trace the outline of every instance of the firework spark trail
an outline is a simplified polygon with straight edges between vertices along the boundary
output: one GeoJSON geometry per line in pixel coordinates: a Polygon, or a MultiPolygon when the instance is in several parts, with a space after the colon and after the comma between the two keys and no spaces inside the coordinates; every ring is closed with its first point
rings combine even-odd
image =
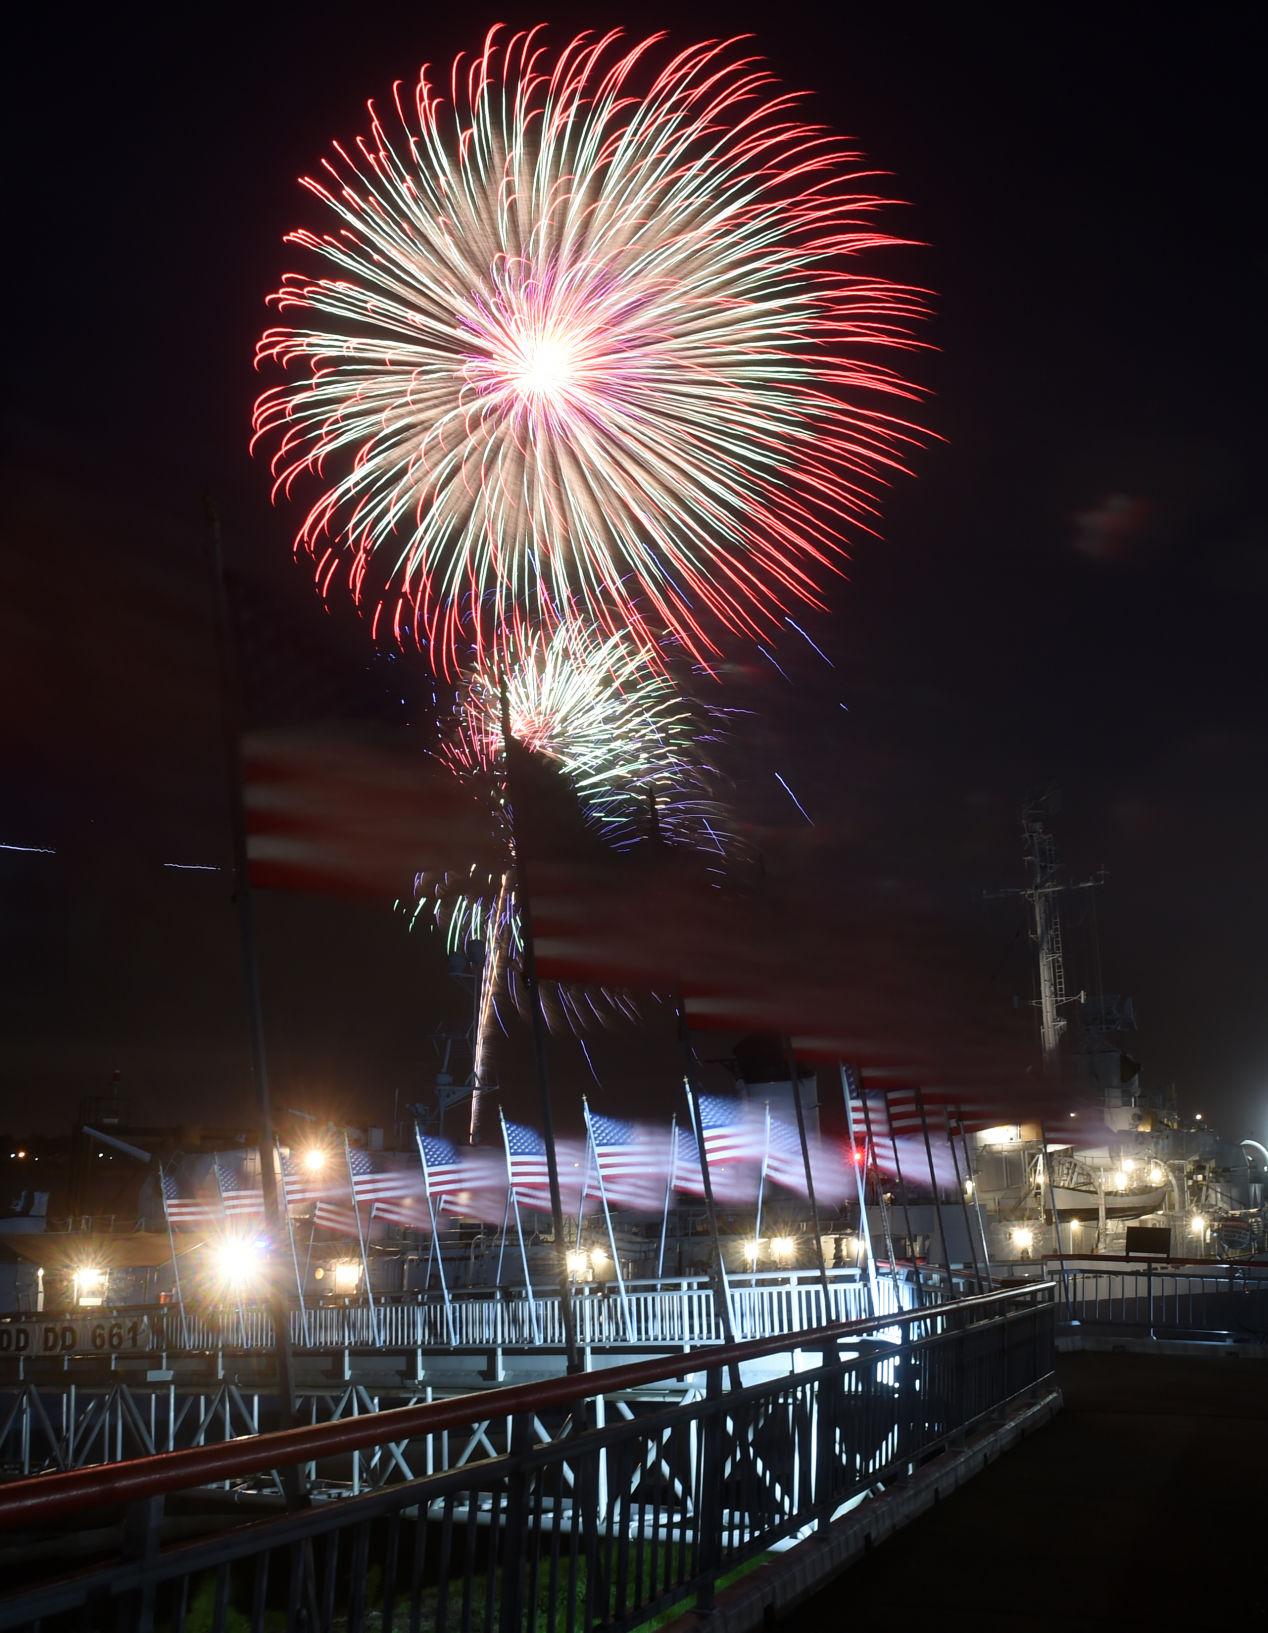
{"type": "MultiPolygon", "coordinates": [[[[457,705],[437,754],[459,782],[475,790],[500,833],[505,858],[500,866],[481,862],[462,869],[418,874],[411,923],[430,919],[442,929],[451,952],[476,939],[484,943],[476,1040],[477,1071],[485,1076],[499,990],[521,1002],[518,962],[521,946],[515,862],[506,802],[500,686],[505,682],[511,735],[516,744],[559,772],[586,822],[608,848],[627,849],[656,836],[671,848],[686,848],[725,859],[740,850],[718,796],[721,780],[706,758],[709,747],[725,730],[726,710],[691,704],[671,677],[627,636],[596,637],[574,623],[559,625],[548,638],[517,625],[505,632],[487,666],[474,668],[460,687],[457,705]]],[[[636,1019],[638,1011],[626,993],[605,991],[599,1004],[591,993],[560,986],[552,991],[548,1019],[577,1031],[617,1015],[636,1019]]]]}
{"type": "Polygon", "coordinates": [[[887,203],[847,142],[797,118],[794,97],[735,42],[703,42],[671,54],[661,35],[623,46],[617,34],[581,36],[552,53],[537,30],[508,35],[495,27],[475,59],[455,61],[446,98],[423,70],[410,99],[396,86],[390,115],[370,107],[369,135],[340,146],[304,184],[328,212],[328,227],[289,235],[317,269],[287,275],[271,301],[303,326],[270,327],[258,345],[259,362],[307,365],[257,400],[254,439],[270,442],[276,493],[290,495],[309,477],[321,485],[296,535],[324,595],[340,572],[374,621],[427,646],[434,668],[456,673],[464,637],[482,649],[516,609],[547,629],[574,611],[658,648],[666,630],[698,658],[708,657],[721,626],[755,637],[778,626],[786,601],[820,604],[824,574],[842,559],[849,531],[874,529],[878,491],[920,433],[885,405],[917,394],[884,358],[912,345],[921,292],[855,270],[859,258],[899,241],[875,224],[887,203]]]}

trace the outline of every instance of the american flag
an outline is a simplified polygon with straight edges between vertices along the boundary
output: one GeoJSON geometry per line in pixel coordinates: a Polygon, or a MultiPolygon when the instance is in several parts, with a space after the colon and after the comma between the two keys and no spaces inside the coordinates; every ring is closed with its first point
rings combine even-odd
{"type": "Polygon", "coordinates": [[[592,1152],[607,1201],[612,1204],[648,1211],[658,1211],[663,1204],[664,1186],[662,1163],[667,1155],[666,1146],[657,1150],[635,1125],[590,1112],[587,1106],[586,1118],[592,1152]]]}
{"type": "MultiPolygon", "coordinates": [[[[951,1132],[975,1132],[983,1130],[1005,1120],[997,1109],[992,1109],[980,1101],[938,1090],[925,1090],[920,1097],[923,1101],[925,1118],[931,1136],[947,1137],[951,1132]]],[[[887,1092],[891,1128],[898,1137],[922,1134],[922,1122],[917,1091],[911,1088],[896,1088],[887,1092]]]]}
{"type": "Polygon", "coordinates": [[[443,1138],[418,1133],[417,1140],[426,1193],[443,1206],[465,1188],[463,1164],[454,1146],[443,1138]]]}
{"type": "Polygon", "coordinates": [[[413,1197],[407,1196],[398,1200],[376,1201],[371,1208],[371,1220],[387,1222],[413,1230],[421,1230],[429,1227],[430,1222],[426,1207],[413,1197]]]}
{"type": "Polygon", "coordinates": [[[198,1198],[182,1197],[177,1180],[167,1169],[160,1167],[162,1199],[167,1219],[172,1224],[210,1225],[218,1222],[221,1216],[218,1203],[198,1198]]]}
{"type": "Polygon", "coordinates": [[[767,1147],[765,1169],[767,1177],[776,1184],[807,1194],[806,1175],[798,1130],[791,1125],[772,1116],[769,1122],[769,1142],[767,1147]]]}
{"type": "Polygon", "coordinates": [[[358,1234],[358,1223],[356,1215],[352,1209],[320,1199],[316,1203],[314,1214],[314,1223],[317,1228],[336,1231],[343,1235],[354,1236],[358,1234]]]}
{"type": "Polygon", "coordinates": [[[288,1208],[295,1210],[324,1197],[328,1197],[345,1188],[338,1178],[339,1171],[333,1151],[323,1153],[325,1159],[319,1168],[310,1168],[303,1158],[294,1152],[279,1149],[279,1160],[283,1189],[288,1208]]]}
{"type": "Polygon", "coordinates": [[[420,1191],[419,1179],[411,1164],[405,1165],[391,1153],[370,1153],[359,1147],[347,1146],[347,1161],[354,1201],[371,1203],[417,1196],[420,1191]]]}
{"type": "Polygon", "coordinates": [[[264,1208],[262,1191],[259,1185],[251,1186],[246,1183],[244,1173],[245,1153],[219,1153],[213,1159],[225,1217],[229,1220],[263,1216],[264,1208]]]}
{"type": "Polygon", "coordinates": [[[519,1204],[549,1212],[551,1205],[546,1147],[543,1137],[534,1130],[503,1118],[503,1126],[507,1155],[509,1181],[519,1204]]]}
{"type": "Polygon", "coordinates": [[[746,1117],[743,1103],[711,1095],[699,1095],[699,1111],[705,1154],[711,1166],[733,1162],[760,1161],[763,1148],[763,1135],[760,1125],[755,1127],[752,1119],[746,1117]]]}
{"type": "Polygon", "coordinates": [[[698,1148],[694,1134],[678,1128],[675,1132],[676,1144],[673,1173],[675,1190],[691,1195],[700,1196],[704,1194],[703,1180],[698,1148]]]}

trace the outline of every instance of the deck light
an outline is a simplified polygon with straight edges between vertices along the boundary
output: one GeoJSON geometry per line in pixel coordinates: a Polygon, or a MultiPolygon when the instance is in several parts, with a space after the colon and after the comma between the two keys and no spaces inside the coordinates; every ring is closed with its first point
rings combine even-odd
{"type": "Polygon", "coordinates": [[[81,1266],[73,1272],[73,1285],[76,1303],[82,1307],[99,1307],[104,1303],[107,1281],[107,1272],[97,1267],[89,1266],[81,1266]]]}
{"type": "Polygon", "coordinates": [[[216,1246],[215,1253],[217,1271],[224,1286],[235,1291],[242,1291],[259,1273],[263,1255],[261,1242],[254,1238],[230,1236],[222,1239],[216,1246]]]}
{"type": "Polygon", "coordinates": [[[1034,1239],[1034,1232],[1029,1228],[1023,1227],[1014,1230],[1012,1234],[1014,1245],[1023,1252],[1027,1252],[1033,1247],[1034,1239]]]}
{"type": "Polygon", "coordinates": [[[357,1260],[339,1261],[333,1266],[334,1288],[336,1295],[351,1296],[357,1292],[362,1273],[362,1266],[357,1260]]]}
{"type": "Polygon", "coordinates": [[[777,1236],[771,1240],[771,1253],[773,1258],[780,1263],[787,1263],[795,1254],[795,1243],[793,1238],[786,1236],[777,1236]]]}

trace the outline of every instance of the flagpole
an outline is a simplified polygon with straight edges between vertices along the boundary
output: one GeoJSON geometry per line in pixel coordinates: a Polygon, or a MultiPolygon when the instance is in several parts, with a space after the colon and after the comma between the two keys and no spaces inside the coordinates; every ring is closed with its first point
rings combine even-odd
{"type": "MultiPolygon", "coordinates": [[[[431,1190],[428,1164],[425,1151],[424,1137],[416,1119],[414,1126],[424,1184],[425,1196],[432,1228],[432,1243],[434,1247],[446,1317],[446,1324],[451,1346],[456,1347],[457,1342],[450,1296],[445,1273],[440,1243],[438,1222],[431,1190]]],[[[431,1257],[429,1252],[427,1278],[429,1282],[431,1257]]]]}
{"type": "MultiPolygon", "coordinates": [[[[888,1124],[896,1177],[899,1187],[907,1236],[907,1240],[912,1267],[916,1272],[917,1289],[919,1289],[919,1269],[915,1246],[915,1235],[911,1218],[909,1201],[905,1179],[902,1172],[896,1135],[893,1128],[892,1112],[889,1103],[889,1093],[887,1089],[881,1088],[882,1096],[885,1102],[886,1120],[888,1124]]],[[[864,1102],[866,1116],[866,1099],[864,1102]]]]}
{"type": "Polygon", "coordinates": [[[705,1144],[699,1092],[694,1076],[689,1033],[681,996],[677,1004],[680,1038],[683,1044],[686,1067],[684,1085],[696,1140],[699,1163],[714,1251],[714,1270],[711,1278],[716,1306],[722,1326],[725,1342],[734,1344],[734,1330],[731,1312],[730,1291],[722,1250],[711,1178],[709,1161],[705,1144]]]}
{"type": "Polygon", "coordinates": [[[927,1117],[921,1087],[915,1086],[915,1099],[921,1123],[921,1127],[932,1189],[933,1205],[941,1241],[943,1263],[947,1278],[949,1300],[955,1300],[956,1293],[950,1260],[949,1249],[937,1177],[933,1159],[927,1117]]]}
{"type": "Polygon", "coordinates": [[[504,1112],[499,1108],[505,1153],[507,1162],[508,1202],[514,1213],[526,1292],[535,1343],[540,1346],[542,1341],[541,1330],[536,1308],[535,1295],[528,1264],[517,1190],[514,1179],[508,1132],[504,1112]]]}
{"type": "Polygon", "coordinates": [[[860,1231],[866,1256],[869,1314],[874,1317],[879,1313],[878,1289],[866,1199],[866,1158],[870,1139],[866,1139],[862,1166],[857,1159],[858,1151],[849,1082],[844,1064],[839,1062],[840,1074],[850,1147],[850,1162],[854,1172],[859,1203],[860,1231]]]}
{"type": "Polygon", "coordinates": [[[634,1336],[632,1316],[614,1234],[601,1164],[594,1137],[587,1098],[583,1093],[582,1099],[584,1116],[589,1144],[593,1151],[595,1172],[601,1203],[603,1210],[628,1339],[633,1343],[634,1336]]]}
{"type": "Polygon", "coordinates": [[[352,1210],[356,1226],[366,1290],[371,1330],[376,1345],[381,1346],[382,1341],[373,1292],[367,1246],[358,1203],[355,1175],[352,1164],[350,1143],[345,1129],[342,1133],[352,1201],[352,1210]]]}
{"type": "MultiPolygon", "coordinates": [[[[252,893],[249,876],[241,746],[241,703],[219,519],[210,501],[208,505],[215,634],[220,677],[225,784],[229,807],[234,888],[240,937],[240,949],[246,997],[251,1068],[256,1093],[262,1200],[270,1239],[279,1239],[280,1214],[272,1157],[274,1137],[252,893]]],[[[273,1320],[275,1364],[287,1425],[295,1418],[298,1401],[290,1333],[290,1309],[270,1260],[267,1287],[273,1320]]],[[[294,1507],[306,1501],[306,1486],[301,1470],[284,1470],[282,1480],[289,1503],[294,1507]]]]}
{"type": "Polygon", "coordinates": [[[301,1327],[305,1348],[311,1348],[311,1337],[300,1272],[289,1198],[286,1191],[285,1172],[280,1144],[275,1141],[276,1159],[282,1175],[282,1192],[288,1237],[295,1276],[301,1327]]]}
{"type": "Polygon", "coordinates": [[[947,1137],[952,1159],[965,1224],[969,1250],[972,1260],[976,1287],[979,1292],[984,1291],[981,1269],[969,1211],[968,1198],[961,1175],[955,1141],[955,1136],[950,1124],[950,1108],[947,1108],[947,1137]]]}
{"type": "Polygon", "coordinates": [[[851,1086],[857,1083],[860,1104],[862,1108],[867,1146],[864,1165],[864,1197],[866,1197],[866,1172],[869,1150],[873,1173],[875,1177],[883,1231],[886,1241],[890,1278],[894,1293],[896,1310],[902,1310],[898,1264],[889,1207],[879,1166],[879,1156],[866,1092],[862,1085],[861,1075],[856,1078],[853,1068],[842,1065],[843,1089],[849,1101],[851,1086]]]}
{"type": "MultiPolygon", "coordinates": [[[[218,1153],[213,1153],[213,1169],[215,1174],[220,1201],[222,1229],[227,1237],[228,1233],[228,1217],[224,1201],[224,1191],[218,1153]]],[[[238,1311],[242,1343],[245,1349],[247,1340],[244,1308],[242,1298],[242,1288],[240,1278],[234,1284],[235,1303],[238,1311]]]]}
{"type": "Polygon", "coordinates": [[[496,1281],[499,1291],[502,1284],[502,1277],[505,1249],[509,1225],[512,1191],[508,1178],[508,1185],[504,1210],[504,1216],[501,1229],[501,1237],[496,1275],[496,1281]]]}
{"type": "Polygon", "coordinates": [[[657,1279],[659,1292],[659,1284],[663,1280],[668,1218],[671,1198],[676,1178],[677,1160],[677,1118],[676,1112],[671,1115],[670,1142],[670,1159],[668,1169],[658,1255],[657,1279]]]}
{"type": "Polygon", "coordinates": [[[961,1138],[964,1154],[967,1181],[973,1186],[972,1194],[981,1242],[984,1267],[988,1283],[993,1285],[993,1276],[984,1216],[981,1204],[976,1175],[973,1170],[972,1159],[965,1126],[961,1117],[961,1138]]]}
{"type": "Polygon", "coordinates": [[[583,1181],[578,1204],[577,1227],[575,1241],[576,1250],[580,1250],[583,1231],[584,1205],[588,1192],[590,1173],[591,1150],[589,1140],[587,1140],[583,1181]]]}
{"type": "MultiPolygon", "coordinates": [[[[760,1244],[763,1200],[769,1159],[771,1118],[768,1099],[764,1105],[764,1141],[762,1158],[759,1174],[759,1184],[757,1196],[754,1237],[756,1246],[760,1244]]],[[[752,1268],[756,1269],[756,1256],[752,1268]]]]}
{"type": "Polygon", "coordinates": [[[803,1162],[818,1268],[824,1303],[824,1322],[829,1322],[832,1317],[830,1288],[823,1248],[823,1241],[809,1150],[805,1115],[801,1089],[800,1073],[790,1039],[785,1039],[785,1050],[790,1070],[793,1101],[803,1162]]]}
{"type": "Polygon", "coordinates": [[[188,1325],[181,1283],[173,1230],[167,1204],[164,1166],[160,1160],[159,1165],[160,1195],[169,1242],[174,1283],[180,1315],[182,1347],[188,1348],[188,1325]]]}
{"type": "MultiPolygon", "coordinates": [[[[537,971],[527,864],[522,841],[522,829],[512,788],[512,740],[508,689],[501,650],[498,654],[498,674],[505,767],[505,784],[511,832],[511,844],[517,872],[517,898],[522,944],[522,972],[529,991],[534,1060],[546,1154],[567,1369],[571,1374],[583,1370],[576,1340],[562,1203],[547,1063],[545,1023],[537,971]]],[[[517,1227],[520,1218],[516,1204],[517,1227]]]]}

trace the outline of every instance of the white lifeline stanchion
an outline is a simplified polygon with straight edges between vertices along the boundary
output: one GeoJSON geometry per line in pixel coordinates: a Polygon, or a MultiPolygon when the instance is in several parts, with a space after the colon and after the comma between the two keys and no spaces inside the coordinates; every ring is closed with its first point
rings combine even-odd
{"type": "Polygon", "coordinates": [[[864,1161],[861,1165],[858,1160],[858,1148],[849,1079],[845,1067],[840,1064],[840,1074],[850,1147],[849,1160],[855,1176],[859,1207],[860,1231],[866,1256],[869,1314],[874,1316],[880,1313],[877,1280],[866,1197],[867,1141],[864,1146],[864,1161]]]}
{"type": "Polygon", "coordinates": [[[351,1157],[351,1147],[345,1130],[343,1134],[345,1156],[352,1202],[352,1209],[356,1225],[372,1334],[376,1345],[381,1348],[383,1341],[378,1312],[374,1299],[365,1233],[358,1201],[355,1178],[351,1157]]]}
{"type": "Polygon", "coordinates": [[[631,1342],[635,1339],[631,1310],[616,1244],[601,1163],[595,1142],[587,1099],[583,1093],[582,1098],[588,1145],[592,1153],[598,1190],[604,1215],[627,1336],[631,1342]]]}
{"type": "Polygon", "coordinates": [[[423,1177],[425,1197],[432,1229],[432,1239],[426,1276],[430,1280],[431,1253],[434,1249],[438,1271],[450,1344],[455,1347],[457,1343],[452,1307],[440,1244],[439,1227],[431,1187],[423,1134],[415,1120],[416,1141],[423,1177]]]}
{"type": "Polygon", "coordinates": [[[542,1342],[541,1330],[535,1294],[530,1276],[517,1191],[514,1183],[511,1154],[505,1116],[499,1107],[503,1140],[507,1163],[508,1191],[508,1203],[514,1214],[528,1306],[530,1314],[535,1345],[540,1346],[542,1342]]]}
{"type": "Polygon", "coordinates": [[[657,1266],[657,1278],[658,1284],[663,1278],[669,1208],[676,1179],[677,1157],[677,1117],[675,1112],[671,1115],[670,1136],[670,1154],[665,1193],[665,1200],[659,1244],[657,1266]]]}

